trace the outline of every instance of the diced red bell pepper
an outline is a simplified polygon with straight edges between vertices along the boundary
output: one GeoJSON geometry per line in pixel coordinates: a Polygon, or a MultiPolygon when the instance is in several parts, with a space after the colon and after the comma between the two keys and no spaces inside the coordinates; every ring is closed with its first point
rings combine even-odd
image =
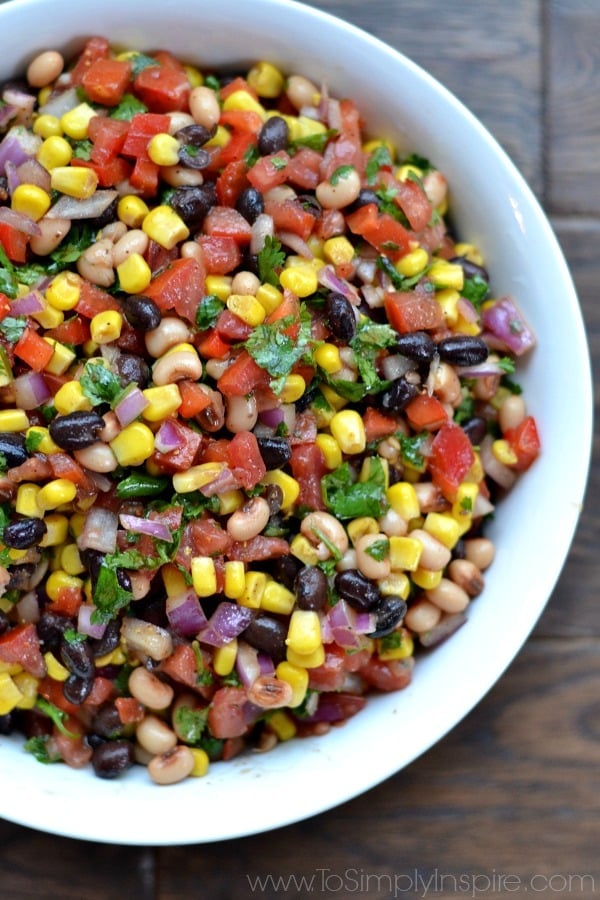
{"type": "Polygon", "coordinates": [[[183,111],[187,108],[191,87],[186,72],[176,68],[160,65],[162,66],[149,66],[141,70],[134,81],[134,92],[152,112],[163,113],[174,111],[183,111]]]}
{"type": "Polygon", "coordinates": [[[4,293],[0,292],[0,320],[4,319],[11,311],[11,305],[10,300],[4,293]]]}
{"type": "Polygon", "coordinates": [[[90,338],[90,331],[89,322],[85,320],[79,315],[75,315],[54,328],[47,331],[46,336],[62,343],[67,343],[76,346],[86,343],[90,338]]]}
{"type": "Polygon", "coordinates": [[[384,306],[389,323],[397,331],[402,334],[423,330],[434,330],[443,326],[444,318],[442,309],[432,293],[417,289],[413,291],[398,291],[385,293],[384,306]]]}
{"type": "Polygon", "coordinates": [[[75,86],[81,85],[84,77],[86,73],[96,60],[109,58],[110,52],[110,47],[108,41],[102,37],[92,37],[86,43],[73,68],[70,73],[71,84],[75,86]]]}
{"type": "Polygon", "coordinates": [[[347,216],[346,221],[349,229],[354,233],[362,237],[377,250],[381,252],[385,251],[392,259],[402,256],[409,251],[412,238],[410,232],[399,222],[387,213],[380,213],[376,204],[372,203],[361,207],[347,216]]]}
{"type": "Polygon", "coordinates": [[[119,104],[130,82],[132,68],[130,62],[113,58],[102,58],[94,61],[83,75],[81,83],[90,101],[105,106],[112,107],[119,104]]]}
{"type": "Polygon", "coordinates": [[[217,178],[216,183],[216,190],[218,201],[222,206],[234,206],[237,199],[242,192],[248,185],[247,174],[248,168],[243,159],[235,160],[227,164],[217,178]]]}
{"type": "Polygon", "coordinates": [[[143,195],[148,197],[152,197],[156,195],[158,189],[159,175],[159,166],[148,158],[142,157],[138,157],[135,162],[134,168],[130,175],[130,183],[135,188],[143,195]]]}
{"type": "Polygon", "coordinates": [[[291,157],[287,166],[287,178],[289,182],[295,186],[308,190],[314,190],[321,180],[320,168],[323,159],[322,155],[315,150],[306,147],[302,147],[291,157]]]}
{"type": "Polygon", "coordinates": [[[197,335],[194,340],[194,344],[203,358],[208,359],[214,358],[221,359],[227,356],[231,351],[231,344],[224,341],[215,328],[211,328],[197,335]]]}
{"type": "Polygon", "coordinates": [[[27,259],[27,251],[29,240],[28,236],[11,225],[4,222],[0,222],[0,243],[10,261],[17,263],[25,263],[27,259]]]}
{"type": "Polygon", "coordinates": [[[392,434],[398,429],[399,425],[398,420],[392,416],[387,415],[372,407],[368,407],[363,415],[363,421],[367,442],[375,441],[392,434]]]}
{"type": "Polygon", "coordinates": [[[461,427],[453,422],[448,422],[441,427],[433,439],[428,464],[432,479],[442,492],[445,498],[451,502],[455,499],[457,490],[471,468],[475,460],[473,448],[469,439],[461,427]]]}
{"type": "Polygon", "coordinates": [[[179,415],[186,419],[191,419],[210,405],[210,397],[204,386],[196,382],[185,379],[178,382],[178,386],[182,401],[178,411],[179,415]]]}
{"type": "Polygon", "coordinates": [[[237,244],[244,245],[248,244],[252,235],[252,228],[246,219],[235,209],[224,206],[213,206],[205,218],[203,224],[203,232],[207,235],[214,237],[221,237],[232,238],[237,244]]]}
{"type": "Polygon", "coordinates": [[[242,76],[237,76],[220,88],[220,98],[222,101],[226,100],[228,96],[238,91],[246,91],[253,99],[258,100],[258,96],[256,92],[242,76]]]}
{"type": "Polygon", "coordinates": [[[413,428],[418,431],[425,430],[433,431],[439,428],[443,425],[448,422],[448,415],[443,405],[435,396],[426,393],[417,395],[405,408],[406,417],[413,428]]]}
{"type": "Polygon", "coordinates": [[[248,179],[252,186],[263,193],[287,181],[287,168],[290,158],[286,151],[282,151],[284,150],[261,157],[248,172],[248,179]]]}
{"type": "Polygon", "coordinates": [[[244,161],[248,152],[252,146],[256,144],[256,137],[252,132],[238,131],[232,133],[231,137],[225,145],[218,148],[212,165],[217,164],[219,168],[225,167],[232,162],[244,161]]]}
{"type": "Polygon", "coordinates": [[[263,123],[261,116],[257,112],[250,110],[230,110],[228,111],[223,111],[220,116],[219,123],[224,126],[236,131],[241,131],[255,135],[261,130],[263,123]]]}
{"type": "Polygon", "coordinates": [[[156,276],[145,290],[144,294],[154,300],[161,310],[175,309],[178,314],[192,322],[195,322],[196,310],[204,294],[204,281],[205,275],[201,265],[193,258],[180,258],[175,260],[163,271],[156,276]]]}
{"type": "Polygon", "coordinates": [[[227,274],[235,269],[240,265],[242,257],[238,243],[232,237],[225,237],[201,235],[196,239],[202,250],[202,257],[208,274],[227,274]]]}
{"type": "Polygon", "coordinates": [[[35,331],[31,328],[27,327],[15,345],[14,350],[15,356],[22,360],[35,372],[42,372],[48,364],[54,353],[54,349],[51,344],[46,341],[35,331]]]}
{"type": "Polygon", "coordinates": [[[541,444],[535,420],[533,416],[530,415],[525,417],[519,425],[513,428],[507,429],[503,436],[508,442],[511,448],[517,456],[517,463],[511,467],[519,471],[523,471],[529,468],[539,454],[541,449],[541,444]]]}
{"type": "Polygon", "coordinates": [[[43,678],[46,673],[46,665],[40,649],[40,644],[35,625],[31,623],[14,626],[0,636],[0,661],[10,664],[20,664],[24,670],[38,678],[43,678]]]}
{"type": "MultiPolygon", "coordinates": [[[[100,187],[105,188],[111,187],[129,178],[132,173],[132,168],[130,163],[121,157],[117,157],[104,163],[96,163],[90,160],[84,160],[76,158],[71,160],[71,166],[88,168],[94,171],[98,178],[98,183],[100,187]]],[[[150,193],[150,191],[145,191],[145,193],[150,193]]]]}

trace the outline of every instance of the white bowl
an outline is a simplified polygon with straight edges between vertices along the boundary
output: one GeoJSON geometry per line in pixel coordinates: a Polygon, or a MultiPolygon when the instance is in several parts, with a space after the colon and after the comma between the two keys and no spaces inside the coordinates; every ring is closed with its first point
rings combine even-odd
{"type": "Polygon", "coordinates": [[[0,33],[4,35],[1,77],[24,71],[29,60],[42,49],[59,48],[69,57],[94,32],[121,46],[150,50],[164,47],[201,66],[244,65],[263,58],[330,84],[332,92],[355,99],[373,135],[389,134],[404,148],[427,156],[449,177],[455,223],[462,239],[476,241],[485,255],[495,293],[514,294],[538,336],[538,347],[518,373],[529,407],[540,425],[543,454],[498,510],[490,532],[498,551],[483,594],[472,606],[468,624],[434,652],[418,660],[412,685],[402,692],[370,698],[365,711],[324,737],[292,741],[271,752],[213,765],[207,777],[160,790],[139,767],[115,782],[98,779],[90,772],[37,764],[16,739],[0,738],[0,816],[37,829],[83,839],[145,845],[208,842],[267,830],[312,816],[360,794],[407,765],[456,725],[494,684],[523,645],[552,592],[571,544],[584,496],[591,442],[592,394],[588,352],[579,304],[564,259],[546,218],[523,179],[488,132],[447,90],[405,57],[352,26],[289,0],[113,0],[76,4],[68,0],[13,0],[0,6],[0,33]]]}

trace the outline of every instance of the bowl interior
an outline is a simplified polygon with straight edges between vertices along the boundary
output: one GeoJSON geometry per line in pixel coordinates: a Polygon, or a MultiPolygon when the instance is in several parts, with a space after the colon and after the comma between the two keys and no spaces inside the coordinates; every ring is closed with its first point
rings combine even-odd
{"type": "Polygon", "coordinates": [[[0,815],[25,825],[73,837],[130,844],[181,844],[230,838],[277,827],[328,809],[366,790],[411,762],[456,724],[493,685],[525,641],[555,585],[573,536],[584,495],[591,441],[591,383],[586,338],[577,298],[565,263],[550,226],[526,184],[489,134],[451,94],[406,58],[353,27],[303,5],[285,0],[222,0],[217,4],[201,0],[105,0],[100,4],[73,4],[67,0],[12,0],[0,7],[0,29],[6,37],[0,75],[5,78],[24,70],[28,61],[42,49],[59,48],[69,57],[91,33],[106,35],[114,45],[150,50],[164,47],[201,67],[240,67],[262,58],[329,84],[333,93],[355,99],[372,135],[392,137],[403,149],[427,155],[449,178],[454,220],[461,239],[476,242],[483,251],[496,293],[514,295],[537,335],[539,347],[517,373],[529,408],[539,423],[544,454],[498,510],[490,532],[498,552],[483,595],[473,604],[468,624],[444,645],[418,659],[413,684],[404,692],[372,698],[360,715],[322,738],[292,741],[267,754],[248,756],[211,767],[208,776],[159,791],[139,768],[117,783],[96,779],[91,773],[38,765],[14,740],[0,737],[0,815]],[[83,822],[78,812],[83,793],[91,815],[83,822]],[[203,814],[181,816],[185,804],[196,806],[203,814]],[[121,802],[134,814],[114,815],[121,802]],[[569,477],[563,477],[563,460],[569,460],[569,477]]]}

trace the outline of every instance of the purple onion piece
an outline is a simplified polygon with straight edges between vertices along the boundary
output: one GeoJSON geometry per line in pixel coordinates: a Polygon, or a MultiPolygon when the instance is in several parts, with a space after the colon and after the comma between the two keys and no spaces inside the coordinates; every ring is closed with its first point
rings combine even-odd
{"type": "Polygon", "coordinates": [[[212,646],[221,647],[235,638],[249,625],[253,618],[253,613],[251,609],[246,607],[241,607],[234,603],[223,601],[219,605],[209,620],[207,626],[198,633],[197,639],[212,646]]]}
{"type": "Polygon", "coordinates": [[[485,329],[502,341],[507,348],[517,356],[521,356],[535,345],[535,337],[519,308],[511,297],[505,296],[496,301],[493,305],[483,310],[482,317],[482,323],[485,329]]]}

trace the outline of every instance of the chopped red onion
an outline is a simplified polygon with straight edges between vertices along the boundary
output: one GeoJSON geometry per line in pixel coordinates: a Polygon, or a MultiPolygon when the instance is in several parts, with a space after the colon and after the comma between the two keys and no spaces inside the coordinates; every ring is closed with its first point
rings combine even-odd
{"type": "Polygon", "coordinates": [[[168,453],[181,447],[184,442],[181,432],[176,428],[172,420],[165,418],[159,429],[155,436],[155,449],[162,453],[168,453]]]}
{"type": "Polygon", "coordinates": [[[8,191],[11,196],[19,185],[22,183],[18,173],[19,167],[9,160],[6,164],[5,169],[8,191]]]}
{"type": "Polygon", "coordinates": [[[480,447],[480,457],[482,466],[485,473],[502,488],[509,490],[515,482],[517,477],[516,472],[497,459],[493,452],[493,439],[491,435],[486,435],[481,442],[480,447]]]}
{"type": "Polygon", "coordinates": [[[94,486],[98,492],[107,493],[111,490],[113,483],[111,479],[106,475],[86,469],[86,476],[93,482],[94,486]]]}
{"type": "Polygon", "coordinates": [[[139,417],[139,416],[147,406],[149,402],[143,393],[139,388],[134,386],[114,407],[115,414],[119,420],[120,424],[124,427],[132,422],[139,417]]]}
{"type": "Polygon", "coordinates": [[[166,614],[171,627],[177,634],[188,638],[195,637],[202,628],[206,627],[208,621],[203,611],[198,597],[191,588],[174,596],[166,597],[166,614]]]}
{"type": "Polygon", "coordinates": [[[273,237],[274,233],[274,222],[272,217],[265,213],[258,215],[253,224],[250,245],[250,254],[257,255],[262,250],[265,244],[266,236],[273,237]]]}
{"type": "Polygon", "coordinates": [[[16,605],[19,621],[29,623],[37,623],[40,617],[40,610],[36,591],[31,590],[22,595],[16,605]]]}
{"type": "Polygon", "coordinates": [[[45,307],[40,295],[37,291],[31,291],[25,295],[10,302],[10,314],[15,316],[28,315],[42,311],[45,307]]]}
{"type": "Polygon", "coordinates": [[[16,406],[24,410],[31,410],[36,409],[48,401],[52,394],[45,381],[43,374],[33,371],[29,371],[22,375],[15,378],[12,386],[14,391],[16,406]]]}
{"type": "Polygon", "coordinates": [[[82,220],[100,217],[118,196],[117,190],[96,190],[91,197],[81,200],[64,195],[59,198],[46,215],[47,218],[64,218],[74,220],[82,220]]]}
{"type": "Polygon", "coordinates": [[[467,621],[467,617],[465,613],[462,612],[454,614],[449,614],[442,617],[438,624],[428,631],[419,635],[419,639],[422,646],[427,647],[437,646],[453,634],[467,621]]]}
{"type": "Polygon", "coordinates": [[[228,643],[239,635],[251,622],[253,618],[253,611],[247,607],[243,607],[231,602],[224,601],[219,604],[209,620],[207,626],[198,633],[198,640],[213,646],[221,647],[228,643]]]}
{"type": "Polygon", "coordinates": [[[311,260],[314,258],[314,254],[306,242],[297,234],[288,231],[278,230],[276,236],[282,244],[283,244],[300,256],[311,260]]]}
{"type": "Polygon", "coordinates": [[[10,121],[16,117],[17,111],[16,107],[9,105],[5,100],[5,104],[0,104],[0,127],[4,128],[8,125],[10,121]]]}
{"type": "Polygon", "coordinates": [[[258,661],[261,675],[273,675],[275,672],[275,667],[274,663],[272,659],[268,654],[259,651],[258,656],[258,661]]]}
{"type": "Polygon", "coordinates": [[[520,310],[511,296],[504,296],[482,311],[482,323],[484,328],[500,339],[506,347],[517,356],[521,356],[535,345],[536,341],[533,333],[520,310]]]}
{"type": "Polygon", "coordinates": [[[95,639],[102,638],[106,629],[106,623],[93,623],[92,620],[93,613],[97,610],[93,604],[85,603],[79,607],[78,616],[77,629],[79,633],[83,634],[95,639]]]}
{"type": "Polygon", "coordinates": [[[132,515],[120,514],[119,520],[123,528],[135,534],[144,534],[156,539],[170,542],[172,539],[172,535],[169,529],[163,522],[147,519],[132,515]]]}
{"type": "Polygon", "coordinates": [[[9,130],[0,143],[0,174],[5,174],[7,162],[11,162],[18,166],[30,158],[35,157],[41,145],[42,141],[40,137],[21,125],[15,125],[9,130]]]}
{"type": "Polygon", "coordinates": [[[408,372],[417,368],[416,362],[400,354],[393,354],[383,358],[381,362],[381,370],[385,379],[390,380],[396,380],[408,372]]]}
{"type": "Polygon", "coordinates": [[[385,292],[382,287],[366,284],[361,289],[361,293],[366,304],[372,309],[383,307],[385,298],[385,292]]]}
{"type": "Polygon", "coordinates": [[[457,302],[457,310],[462,317],[467,321],[473,323],[477,322],[479,318],[479,314],[472,302],[461,296],[457,302]]]}
{"type": "Polygon", "coordinates": [[[369,614],[361,616],[341,597],[327,614],[329,627],[334,640],[339,646],[355,648],[359,647],[361,643],[361,635],[370,633],[375,630],[375,618],[369,614]]]}
{"type": "Polygon", "coordinates": [[[27,160],[18,167],[17,174],[21,183],[30,184],[34,184],[49,193],[51,189],[51,176],[47,169],[36,159],[32,158],[27,160]]]}
{"type": "Polygon", "coordinates": [[[319,722],[335,722],[342,721],[354,715],[364,708],[367,701],[365,696],[335,691],[329,691],[317,694],[318,702],[315,710],[310,714],[302,716],[302,722],[312,723],[319,722]]]}
{"type": "Polygon", "coordinates": [[[270,428],[276,429],[284,420],[284,410],[280,407],[277,407],[261,411],[259,414],[259,419],[262,423],[270,428]]]}
{"type": "Polygon", "coordinates": [[[19,88],[18,86],[8,86],[3,92],[2,99],[8,106],[14,109],[14,115],[18,115],[22,119],[30,116],[34,109],[36,99],[35,95],[19,88]]]}
{"type": "Polygon", "coordinates": [[[63,114],[78,106],[80,100],[76,88],[72,87],[50,96],[46,103],[41,106],[38,111],[40,115],[52,115],[61,118],[63,114]]]}
{"type": "Polygon", "coordinates": [[[0,222],[9,225],[18,231],[31,236],[37,236],[41,234],[41,230],[38,224],[28,216],[7,206],[0,206],[0,222]]]}
{"type": "Polygon", "coordinates": [[[244,641],[239,641],[236,656],[235,665],[236,671],[244,687],[250,687],[262,673],[257,649],[253,647],[244,641]]]}
{"type": "Polygon", "coordinates": [[[112,553],[116,551],[117,538],[118,518],[116,514],[110,510],[100,507],[92,506],[87,512],[82,532],[77,541],[79,549],[93,549],[105,553],[112,553]]]}
{"type": "Polygon", "coordinates": [[[356,288],[344,279],[338,277],[332,265],[326,265],[321,267],[318,273],[318,281],[324,287],[341,294],[351,303],[356,306],[360,305],[360,295],[356,288]]]}
{"type": "Polygon", "coordinates": [[[501,375],[505,374],[505,371],[496,357],[491,356],[484,362],[476,365],[461,367],[457,367],[457,373],[460,377],[469,378],[474,378],[501,375]]]}

